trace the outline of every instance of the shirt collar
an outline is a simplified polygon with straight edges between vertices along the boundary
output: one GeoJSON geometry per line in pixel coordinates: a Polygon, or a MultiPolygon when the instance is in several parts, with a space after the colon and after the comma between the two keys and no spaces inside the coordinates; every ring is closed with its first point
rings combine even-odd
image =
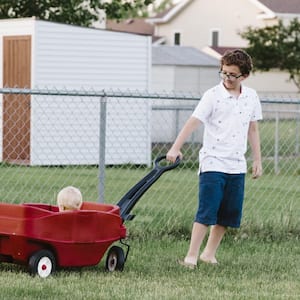
{"type": "MultiPolygon", "coordinates": [[[[224,86],[223,83],[223,81],[221,81],[219,85],[221,90],[222,96],[224,98],[232,98],[232,96],[224,86]]],[[[243,90],[243,86],[241,83],[241,93],[239,97],[239,98],[244,96],[243,94],[244,88],[243,90]]]]}

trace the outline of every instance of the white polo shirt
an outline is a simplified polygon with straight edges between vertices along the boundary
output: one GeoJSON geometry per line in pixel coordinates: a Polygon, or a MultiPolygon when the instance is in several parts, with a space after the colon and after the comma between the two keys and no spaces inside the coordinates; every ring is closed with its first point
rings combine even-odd
{"type": "Polygon", "coordinates": [[[210,171],[215,171],[233,174],[246,173],[247,169],[245,155],[247,148],[247,140],[249,125],[250,121],[256,121],[262,119],[262,113],[260,101],[256,91],[248,87],[242,86],[240,95],[237,99],[228,92],[221,81],[221,83],[205,92],[194,111],[192,115],[201,121],[204,125],[203,147],[199,150],[199,171],[203,172],[210,171]]]}

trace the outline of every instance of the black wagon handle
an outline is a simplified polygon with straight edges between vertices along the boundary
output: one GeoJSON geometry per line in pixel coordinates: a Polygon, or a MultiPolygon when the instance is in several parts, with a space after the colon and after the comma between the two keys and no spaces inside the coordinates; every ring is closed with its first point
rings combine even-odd
{"type": "Polygon", "coordinates": [[[120,215],[123,221],[128,220],[132,220],[134,217],[134,215],[131,215],[130,212],[138,201],[146,191],[150,188],[153,183],[157,181],[160,176],[165,172],[173,169],[177,167],[180,163],[180,158],[178,157],[174,163],[169,163],[163,166],[161,163],[167,156],[161,156],[156,158],[154,162],[154,168],[143,178],[128,191],[121,199],[117,204],[120,208],[120,215]]]}
{"type": "Polygon", "coordinates": [[[156,169],[159,169],[165,171],[171,170],[175,168],[179,165],[181,160],[180,161],[179,155],[176,159],[174,163],[170,164],[170,163],[166,165],[160,165],[160,162],[166,159],[166,155],[162,155],[164,156],[161,156],[155,159],[155,160],[154,164],[156,169]]]}

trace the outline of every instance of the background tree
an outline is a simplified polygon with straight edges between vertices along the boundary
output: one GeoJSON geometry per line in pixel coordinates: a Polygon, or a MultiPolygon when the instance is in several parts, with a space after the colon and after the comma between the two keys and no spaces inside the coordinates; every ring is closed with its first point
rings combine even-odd
{"type": "Polygon", "coordinates": [[[240,33],[241,37],[248,40],[249,46],[248,44],[247,52],[252,56],[254,64],[254,70],[267,71],[273,68],[277,68],[288,72],[290,76],[289,78],[297,87],[300,93],[300,24],[298,19],[292,19],[289,24],[285,26],[282,21],[279,21],[278,25],[270,26],[263,28],[256,28],[248,27],[244,32],[240,33]]]}
{"type": "Polygon", "coordinates": [[[151,4],[154,0],[112,0],[108,1],[102,0],[49,0],[1,0],[0,5],[0,19],[12,18],[29,17],[34,16],[42,20],[47,20],[56,22],[60,22],[68,24],[87,26],[91,26],[93,22],[98,21],[100,16],[99,11],[104,10],[108,19],[120,19],[125,15],[135,14],[139,11],[151,4]]]}

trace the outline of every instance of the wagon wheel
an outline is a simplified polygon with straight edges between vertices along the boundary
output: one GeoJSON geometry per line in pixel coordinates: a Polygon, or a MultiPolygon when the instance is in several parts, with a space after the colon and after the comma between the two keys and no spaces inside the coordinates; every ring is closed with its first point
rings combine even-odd
{"type": "Polygon", "coordinates": [[[122,248],[117,246],[114,246],[110,248],[106,259],[106,270],[111,272],[116,270],[118,271],[122,271],[124,267],[125,261],[124,252],[122,248]]]}
{"type": "Polygon", "coordinates": [[[36,252],[30,257],[29,262],[29,272],[33,275],[34,275],[38,274],[40,277],[45,278],[55,271],[56,265],[56,261],[54,255],[48,250],[41,250],[36,252]]]}

